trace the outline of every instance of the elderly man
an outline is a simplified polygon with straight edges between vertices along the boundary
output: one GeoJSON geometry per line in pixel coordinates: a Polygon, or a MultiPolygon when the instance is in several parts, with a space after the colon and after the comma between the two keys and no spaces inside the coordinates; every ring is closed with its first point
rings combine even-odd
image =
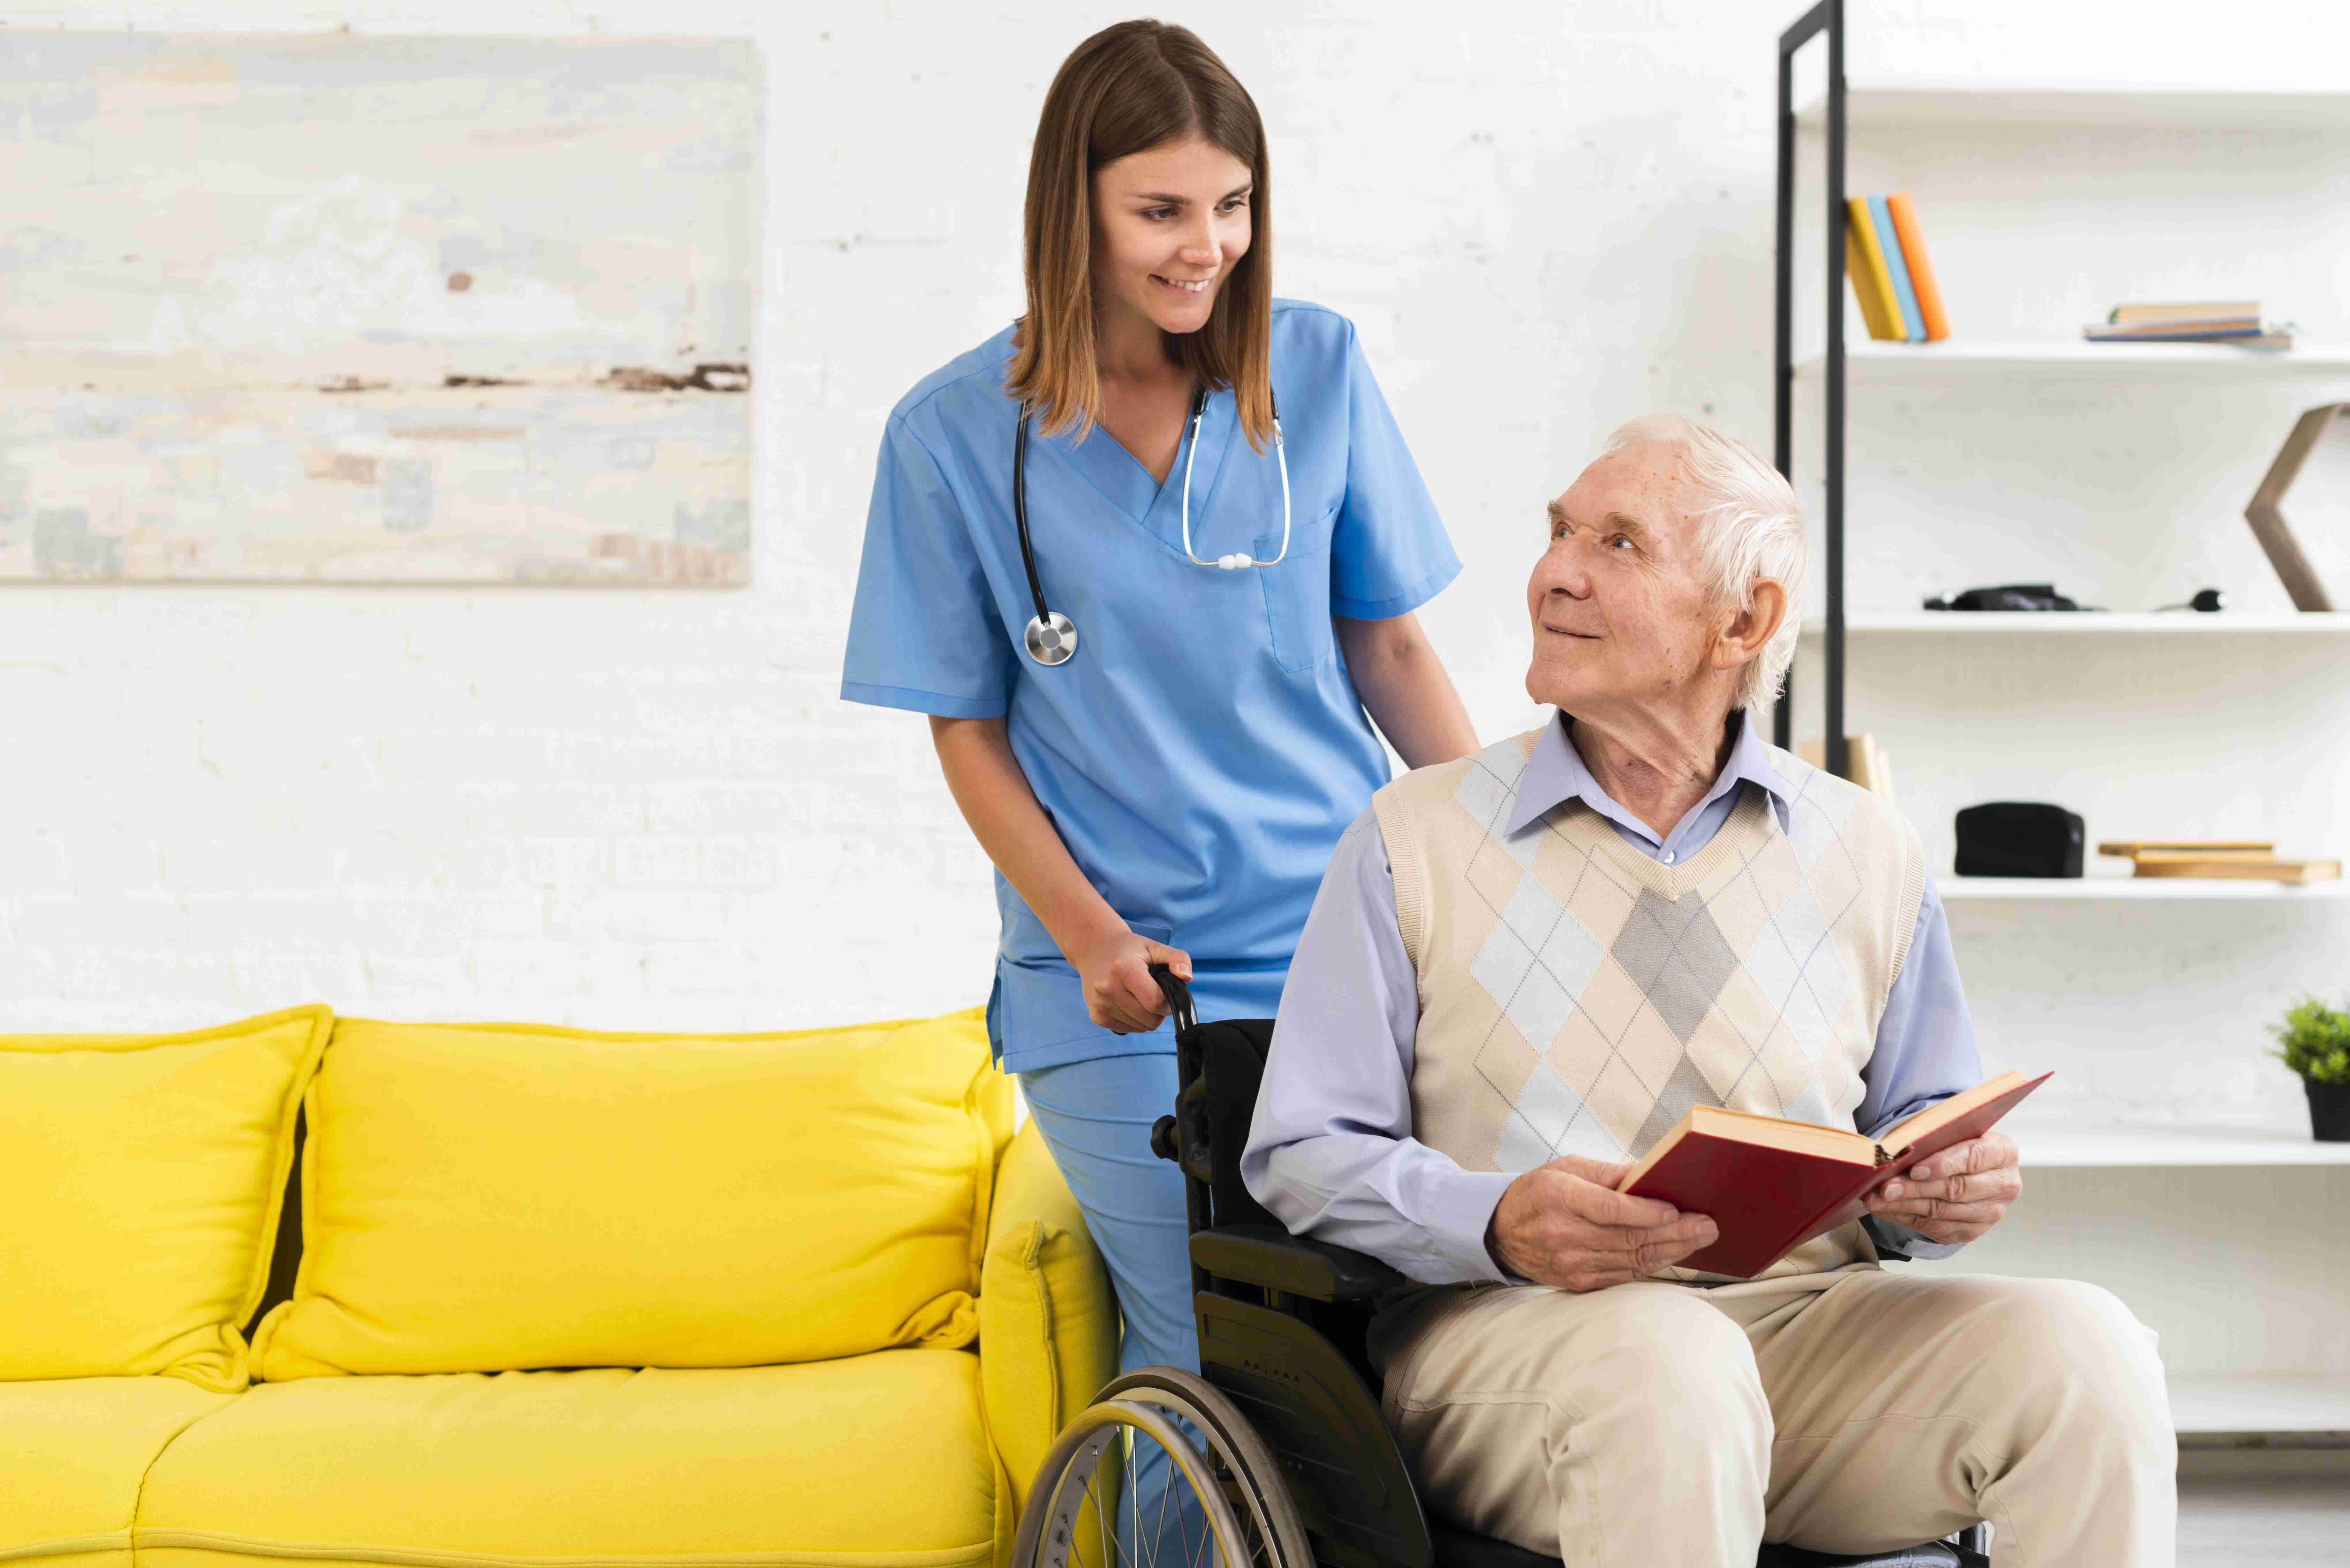
{"type": "Polygon", "coordinates": [[[1941,909],[1913,830],[1880,800],[1764,743],[1754,726],[1792,660],[1806,553],[1801,518],[1786,483],[1746,447],[1678,418],[1627,424],[1547,512],[1547,542],[1529,581],[1530,695],[1560,710],[1543,729],[1389,784],[1340,842],[1291,967],[1243,1172],[1253,1193],[1294,1231],[1373,1253],[1424,1285],[1383,1310],[1371,1336],[1388,1416],[1432,1505],[1467,1527],[1577,1564],[1749,1567],[1766,1539],[1838,1553],[1889,1550],[1990,1520],[2002,1568],[2142,1568],[2172,1561],[2175,1449],[2153,1337],[2106,1292],[2065,1281],[1903,1276],[1880,1260],[1947,1255],[1994,1226],[2022,1189],[2013,1140],[1993,1131],[1889,1183],[1862,1221],[1810,1241],[1752,1282],[1731,1281],[1672,1266],[1715,1237],[1711,1220],[1613,1190],[1628,1168],[1694,1104],[1877,1131],[1982,1077],[1941,909]]]}

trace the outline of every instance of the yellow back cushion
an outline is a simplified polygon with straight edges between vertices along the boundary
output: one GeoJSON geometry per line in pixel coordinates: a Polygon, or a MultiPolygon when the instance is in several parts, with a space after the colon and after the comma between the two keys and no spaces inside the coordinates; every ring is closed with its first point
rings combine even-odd
{"type": "Polygon", "coordinates": [[[975,1297],[996,1152],[1011,1133],[1011,1084],[991,1065],[977,1010],[944,1018],[775,1034],[717,1036],[603,1033],[536,1025],[418,1025],[342,1020],[310,1094],[302,1194],[306,1248],[292,1299],[272,1312],[255,1336],[257,1375],[275,1380],[337,1373],[401,1374],[588,1366],[733,1367],[836,1357],[896,1345],[961,1346],[976,1334],[975,1297]]]}
{"type": "Polygon", "coordinates": [[[182,1035],[0,1036],[0,1380],[27,1380],[171,1373],[211,1390],[234,1393],[247,1383],[247,1348],[241,1331],[263,1293],[292,1150],[297,1108],[332,1025],[328,1008],[310,1005],[182,1035]]]}

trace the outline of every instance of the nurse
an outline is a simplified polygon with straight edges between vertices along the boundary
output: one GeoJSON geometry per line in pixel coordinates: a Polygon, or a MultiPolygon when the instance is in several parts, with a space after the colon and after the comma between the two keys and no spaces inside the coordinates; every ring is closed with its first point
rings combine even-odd
{"type": "Polygon", "coordinates": [[[1477,748],[1463,706],[1411,612],[1455,576],[1460,564],[1346,317],[1271,295],[1268,158],[1255,105],[1214,54],[1185,28],[1137,20],[1098,32],[1069,56],[1049,88],[1034,145],[1024,210],[1025,315],[915,385],[887,420],[845,658],[844,699],[927,713],[947,785],[995,869],[1002,931],[987,1024],[1104,1251],[1125,1320],[1120,1365],[1197,1367],[1180,1179],[1148,1150],[1148,1129],[1175,1101],[1172,1032],[1148,966],[1162,961],[1191,981],[1201,1017],[1272,1017],[1300,929],[1338,836],[1389,774],[1377,726],[1410,766],[1444,762],[1477,748]]]}

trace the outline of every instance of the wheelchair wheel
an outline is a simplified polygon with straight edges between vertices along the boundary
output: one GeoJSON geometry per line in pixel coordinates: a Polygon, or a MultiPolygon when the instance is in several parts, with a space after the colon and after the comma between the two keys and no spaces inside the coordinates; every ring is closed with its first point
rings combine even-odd
{"type": "Polygon", "coordinates": [[[1315,1568],[1315,1559],[1277,1462],[1230,1399],[1195,1375],[1163,1366],[1140,1369],[1114,1380],[1061,1434],[1040,1469],[1019,1524],[1011,1568],[1315,1568]],[[1114,1522],[1122,1500],[1139,1521],[1179,1521],[1174,1542],[1147,1543],[1132,1553],[1120,1547],[1114,1522]],[[1159,1483],[1139,1496],[1132,1486],[1138,1459],[1154,1445],[1168,1456],[1159,1483]],[[1180,1527],[1194,1511],[1202,1522],[1195,1531],[1180,1527]]]}

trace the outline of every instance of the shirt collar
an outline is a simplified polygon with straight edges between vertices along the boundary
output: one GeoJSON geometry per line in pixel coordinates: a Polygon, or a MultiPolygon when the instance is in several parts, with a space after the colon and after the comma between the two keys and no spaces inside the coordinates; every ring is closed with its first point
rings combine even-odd
{"type": "MultiPolygon", "coordinates": [[[[1505,833],[1513,834],[1566,801],[1577,798],[1602,815],[1655,838],[1655,832],[1607,795],[1589,771],[1572,739],[1569,716],[1559,711],[1539,735],[1521,777],[1505,833]]],[[[1771,764],[1769,752],[1744,709],[1733,711],[1728,722],[1739,730],[1727,760],[1705,797],[1691,810],[1698,810],[1744,783],[1754,784],[1772,804],[1783,832],[1790,826],[1791,798],[1787,785],[1771,764]]]]}

